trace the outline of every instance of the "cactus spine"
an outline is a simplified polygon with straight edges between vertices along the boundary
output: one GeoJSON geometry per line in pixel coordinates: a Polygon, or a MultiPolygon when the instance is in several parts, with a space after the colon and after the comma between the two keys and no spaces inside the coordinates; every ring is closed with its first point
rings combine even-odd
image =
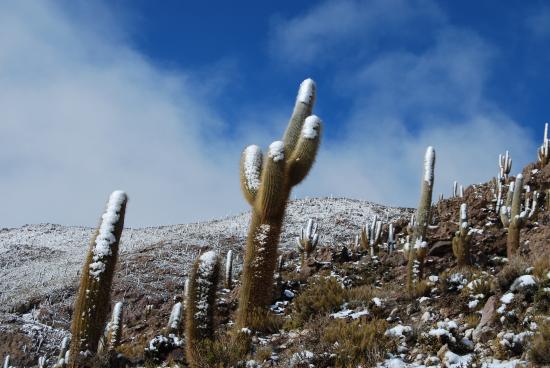
{"type": "Polygon", "coordinates": [[[262,327],[251,325],[253,314],[264,312],[272,300],[272,287],[277,258],[277,250],[286,204],[293,186],[301,182],[307,175],[314,161],[320,143],[321,123],[319,118],[311,114],[315,98],[315,84],[310,78],[301,83],[292,116],[282,141],[276,141],[270,145],[268,155],[264,158],[258,146],[249,146],[244,150],[241,161],[241,187],[245,198],[252,207],[252,218],[248,234],[247,243],[244,259],[237,325],[241,327],[262,327]]]}
{"type": "Polygon", "coordinates": [[[296,237],[296,241],[298,249],[301,255],[301,264],[303,265],[306,259],[308,259],[317,246],[319,235],[317,231],[318,225],[312,220],[314,219],[309,219],[306,228],[301,228],[301,232],[300,236],[296,237]]]}
{"type": "Polygon", "coordinates": [[[225,288],[227,289],[231,289],[233,285],[233,254],[232,250],[229,250],[226,257],[225,272],[225,288]]]}
{"type": "Polygon", "coordinates": [[[220,273],[220,268],[218,258],[214,251],[209,251],[202,254],[194,264],[189,280],[187,295],[188,299],[186,305],[186,355],[188,364],[192,367],[197,367],[199,358],[201,344],[206,340],[212,341],[214,337],[214,318],[216,307],[216,294],[220,273]]]}
{"type": "Polygon", "coordinates": [[[421,195],[419,205],[416,212],[414,229],[412,227],[412,242],[409,246],[408,253],[407,280],[407,287],[410,294],[412,295],[415,289],[416,278],[421,279],[423,276],[423,265],[424,259],[427,253],[427,243],[424,241],[430,217],[431,205],[434,179],[435,151],[430,145],[426,151],[424,161],[424,173],[421,188],[421,195]]]}
{"type": "Polygon", "coordinates": [[[117,259],[119,244],[123,228],[127,199],[126,193],[119,191],[115,191],[110,196],[106,211],[103,215],[101,223],[90,245],[86,261],[83,268],[78,296],[75,305],[71,330],[72,334],[69,363],[69,367],[78,367],[78,358],[81,354],[90,355],[97,351],[99,342],[103,334],[108,312],[112,280],[117,259]]]}
{"type": "Polygon", "coordinates": [[[470,245],[471,237],[470,232],[471,228],[468,223],[467,212],[467,205],[463,202],[460,207],[459,220],[459,228],[456,232],[454,238],[453,236],[452,245],[453,252],[457,260],[458,267],[459,266],[471,265],[470,250],[470,245]]]}
{"type": "Polygon", "coordinates": [[[548,138],[548,123],[545,123],[544,135],[543,139],[543,143],[540,148],[539,146],[538,155],[538,159],[540,164],[542,168],[547,165],[550,160],[550,142],[548,138]]]}

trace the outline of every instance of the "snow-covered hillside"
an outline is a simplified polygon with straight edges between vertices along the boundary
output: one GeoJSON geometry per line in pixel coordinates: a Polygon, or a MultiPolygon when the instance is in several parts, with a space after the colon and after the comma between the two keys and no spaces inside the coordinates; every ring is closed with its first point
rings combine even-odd
{"type": "MultiPolygon", "coordinates": [[[[49,224],[40,224],[0,230],[0,312],[16,308],[24,310],[31,300],[42,300],[57,291],[63,290],[77,281],[94,229],[83,227],[71,227],[49,224]]],[[[144,278],[151,277],[150,272],[145,272],[150,262],[165,271],[178,267],[176,275],[185,272],[201,248],[208,247],[216,250],[222,254],[233,248],[239,254],[245,242],[250,213],[242,214],[208,222],[124,230],[119,258],[119,267],[125,276],[139,278],[142,273],[144,278]],[[143,262],[132,262],[144,258],[148,258],[143,262]]],[[[376,214],[386,222],[411,213],[409,209],[384,207],[370,202],[339,198],[294,200],[289,204],[282,235],[281,246],[287,248],[294,247],[294,238],[308,219],[312,218],[318,221],[322,245],[349,244],[352,240],[348,235],[357,232],[360,226],[376,214]]]]}

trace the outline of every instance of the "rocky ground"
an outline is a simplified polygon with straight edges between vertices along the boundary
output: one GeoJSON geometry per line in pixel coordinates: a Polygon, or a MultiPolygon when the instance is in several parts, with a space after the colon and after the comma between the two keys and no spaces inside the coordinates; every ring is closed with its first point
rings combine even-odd
{"type": "MultiPolygon", "coordinates": [[[[235,285],[232,290],[220,289],[218,293],[218,345],[204,357],[204,366],[289,367],[521,367],[550,365],[550,214],[544,194],[538,200],[537,210],[522,229],[520,255],[513,259],[506,259],[506,232],[495,212],[496,194],[495,181],[466,188],[463,197],[444,199],[434,204],[432,220],[428,235],[429,249],[424,271],[424,281],[417,284],[414,298],[406,293],[406,262],[401,248],[411,210],[391,209],[364,202],[342,199],[314,199],[295,201],[290,205],[281,244],[284,265],[278,274],[271,317],[271,328],[265,332],[249,331],[249,352],[243,353],[233,346],[230,333],[238,296],[239,259],[245,239],[248,214],[206,223],[154,228],[125,230],[118,270],[114,281],[113,302],[123,301],[125,310],[123,338],[119,351],[135,366],[152,365],[151,356],[184,367],[184,351],[181,347],[165,353],[151,348],[146,362],[144,352],[154,337],[163,333],[173,304],[182,299],[183,285],[190,264],[200,251],[210,247],[223,256],[231,248],[237,255],[235,285]],[[396,226],[398,242],[397,251],[389,252],[383,246],[377,257],[355,248],[352,242],[362,225],[375,214],[396,226]],[[472,236],[472,266],[458,268],[452,252],[451,239],[458,227],[458,211],[461,203],[467,203],[472,236]],[[302,267],[293,239],[310,216],[318,222],[322,239],[313,256],[302,267]]],[[[92,229],[66,228],[54,225],[37,225],[0,231],[1,296],[0,317],[0,356],[10,353],[13,366],[34,366],[40,356],[47,356],[47,367],[54,362],[61,339],[68,334],[77,276],[92,229]]],[[[525,184],[544,193],[550,186],[550,166],[540,171],[533,164],[524,170],[525,184]]]]}

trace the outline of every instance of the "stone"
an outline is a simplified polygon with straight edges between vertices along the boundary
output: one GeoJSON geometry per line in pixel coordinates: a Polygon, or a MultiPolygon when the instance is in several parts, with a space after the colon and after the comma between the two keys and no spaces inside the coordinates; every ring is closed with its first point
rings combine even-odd
{"type": "Polygon", "coordinates": [[[488,337],[487,334],[488,330],[493,331],[489,327],[490,324],[494,319],[496,312],[496,308],[497,300],[496,296],[491,296],[484,305],[481,318],[472,335],[474,342],[480,342],[483,336],[484,339],[488,337]]]}

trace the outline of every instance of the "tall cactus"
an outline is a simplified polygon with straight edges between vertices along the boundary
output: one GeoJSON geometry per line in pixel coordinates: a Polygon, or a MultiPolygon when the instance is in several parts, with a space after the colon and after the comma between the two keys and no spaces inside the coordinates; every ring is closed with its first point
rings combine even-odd
{"type": "Polygon", "coordinates": [[[452,242],[452,246],[453,252],[457,260],[458,267],[459,266],[471,265],[470,250],[471,235],[470,232],[471,228],[468,223],[467,211],[467,207],[466,203],[462,203],[460,207],[459,218],[459,228],[456,232],[453,238],[452,242]]]}
{"type": "Polygon", "coordinates": [[[543,144],[539,147],[538,154],[538,159],[541,166],[541,168],[547,165],[550,160],[550,142],[548,138],[548,123],[545,123],[544,135],[543,140],[543,144]]]}
{"type": "Polygon", "coordinates": [[[103,214],[101,223],[92,240],[82,272],[79,293],[75,304],[71,331],[72,335],[70,353],[70,358],[68,363],[69,367],[77,367],[79,363],[78,359],[81,355],[88,356],[96,352],[103,333],[109,310],[111,286],[118,254],[119,244],[123,228],[127,199],[127,195],[122,191],[115,191],[110,196],[105,213],[103,214]]]}
{"type": "Polygon", "coordinates": [[[282,141],[273,142],[269,147],[268,155],[264,158],[258,146],[249,146],[244,150],[241,161],[241,187],[245,198],[252,207],[252,218],[249,230],[243,266],[242,281],[237,320],[237,326],[256,328],[262,326],[252,326],[254,314],[265,312],[272,301],[272,286],[277,257],[277,249],[286,205],[292,188],[306,177],[315,159],[320,142],[321,122],[317,116],[311,115],[315,97],[315,83],[310,79],[306,79],[300,86],[293,113],[282,141]]]}
{"type": "Polygon", "coordinates": [[[516,253],[519,248],[519,243],[520,231],[527,219],[533,216],[536,208],[536,199],[537,193],[535,192],[533,197],[533,201],[529,209],[529,201],[526,202],[527,206],[522,212],[521,208],[522,202],[521,198],[523,189],[523,174],[518,174],[514,183],[510,184],[506,205],[501,207],[501,212],[500,216],[504,226],[508,228],[507,245],[507,257],[510,258],[516,253]]]}
{"type": "Polygon", "coordinates": [[[423,267],[424,259],[427,253],[427,244],[425,240],[427,228],[430,220],[430,215],[434,180],[435,150],[430,145],[426,151],[424,161],[424,173],[421,188],[421,195],[419,205],[416,212],[415,221],[415,225],[413,229],[412,240],[408,252],[407,281],[407,287],[410,294],[414,294],[416,279],[421,279],[423,276],[423,267]]]}
{"type": "Polygon", "coordinates": [[[306,259],[308,259],[317,246],[319,235],[317,231],[318,226],[316,222],[313,221],[313,219],[309,219],[306,228],[301,228],[300,236],[296,237],[296,241],[298,249],[301,255],[301,264],[303,265],[306,259]]]}
{"type": "Polygon", "coordinates": [[[214,251],[209,251],[202,254],[194,264],[190,275],[188,289],[186,293],[188,298],[186,305],[186,355],[188,364],[192,367],[198,367],[198,361],[200,361],[200,348],[202,344],[206,340],[212,341],[214,337],[214,318],[216,307],[216,294],[220,273],[220,269],[218,257],[214,251]]]}

